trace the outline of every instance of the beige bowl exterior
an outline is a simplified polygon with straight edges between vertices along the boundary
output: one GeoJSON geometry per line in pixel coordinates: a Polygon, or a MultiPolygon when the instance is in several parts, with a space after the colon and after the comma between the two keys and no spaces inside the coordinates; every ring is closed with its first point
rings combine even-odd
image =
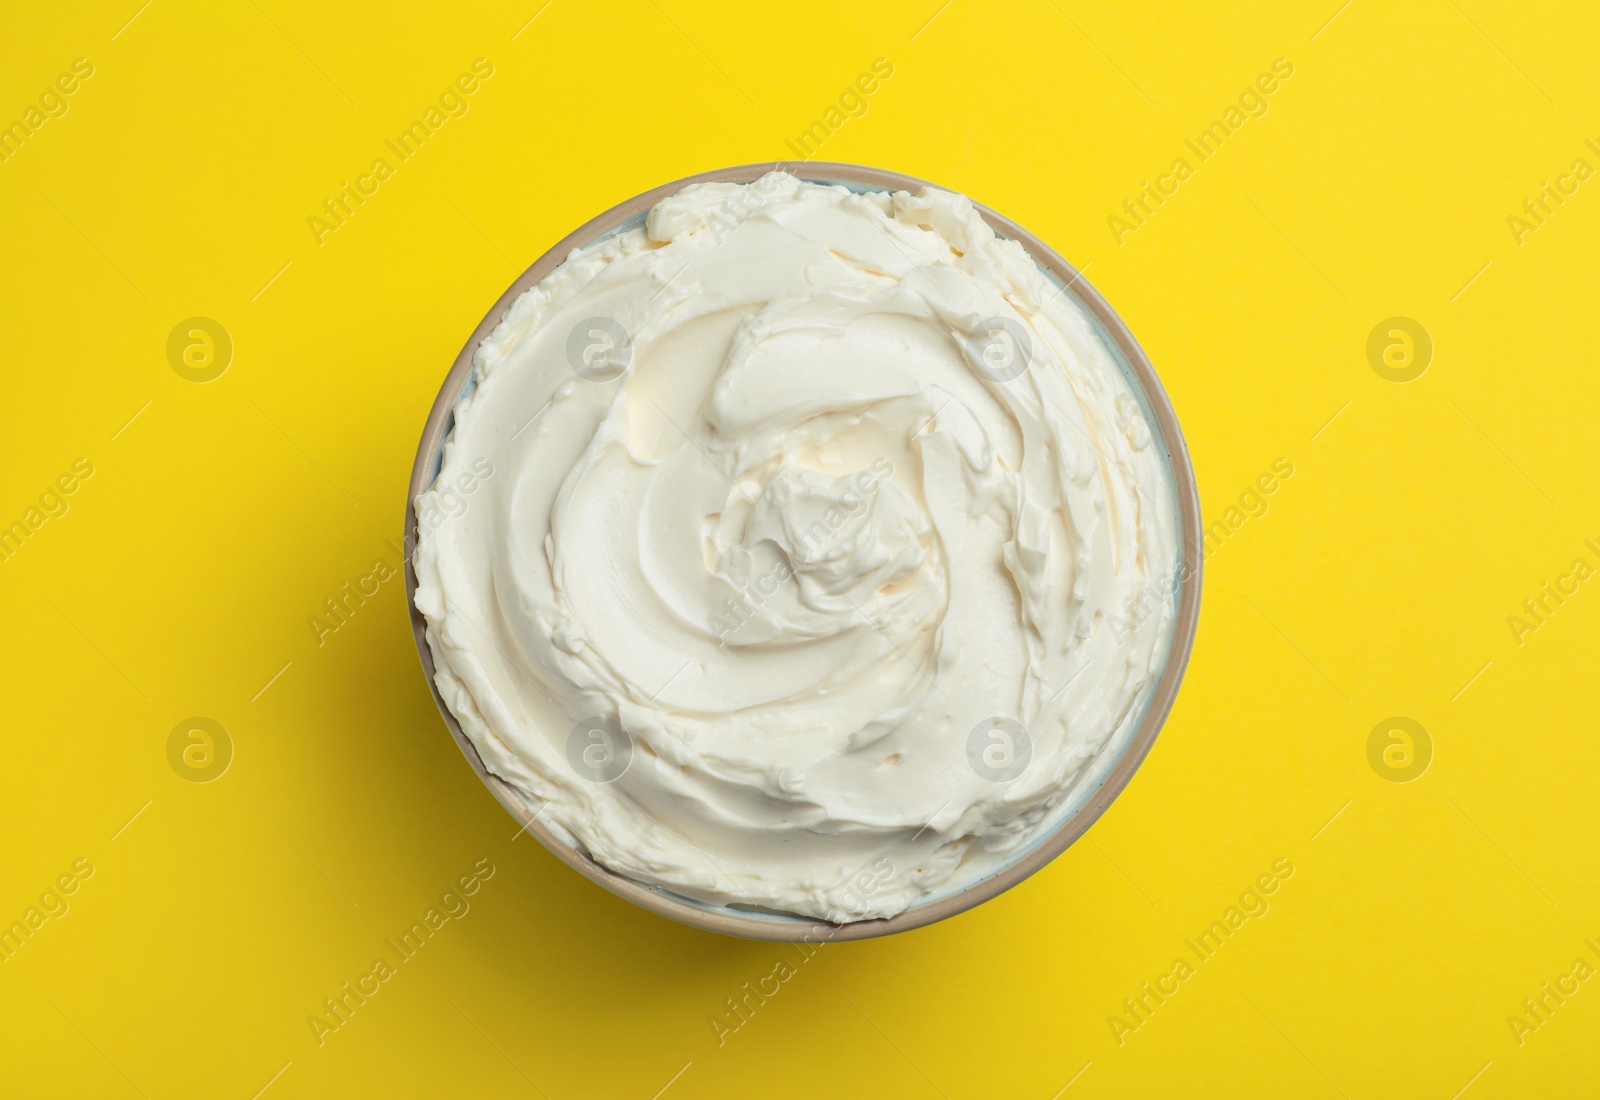
{"type": "Polygon", "coordinates": [[[873,938],[932,924],[991,899],[1041,869],[1085,833],[1123,789],[1149,751],[1174,702],[1193,644],[1200,605],[1202,528],[1193,470],[1176,416],[1154,370],[1130,331],[1102,297],[1057,253],[1022,227],[978,203],[973,205],[998,235],[1020,242],[1038,264],[1053,273],[1110,337],[1144,394],[1173,471],[1182,565],[1170,654],[1143,719],[1113,767],[1083,805],[1049,836],[1012,864],[959,892],[914,906],[892,917],[836,925],[798,916],[787,920],[698,903],[616,874],[562,840],[538,820],[515,789],[490,772],[440,696],[424,618],[415,603],[416,578],[411,559],[417,537],[416,497],[431,485],[455,404],[469,379],[474,351],[516,299],[551,273],[571,251],[587,245],[690,184],[708,182],[750,183],[770,171],[785,170],[801,179],[886,191],[919,190],[927,181],[885,170],[834,162],[768,162],[709,171],[667,183],[633,197],[584,224],[547,251],[508,288],[475,328],[447,375],[425,422],[408,489],[404,534],[407,599],[421,663],[445,723],[473,769],[502,805],[555,855],[590,880],[644,908],[695,927],[750,939],[816,943],[873,938]]]}

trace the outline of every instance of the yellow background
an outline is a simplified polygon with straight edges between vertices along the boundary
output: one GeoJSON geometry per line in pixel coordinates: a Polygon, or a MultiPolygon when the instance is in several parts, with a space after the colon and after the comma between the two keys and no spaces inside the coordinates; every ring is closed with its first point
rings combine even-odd
{"type": "Polygon", "coordinates": [[[0,523],[11,524],[80,456],[96,471],[0,571],[6,750],[0,793],[0,924],[17,920],[80,857],[96,872],[0,970],[0,1094],[7,1096],[657,1096],[1057,1096],[1410,1097],[1599,1096],[1600,981],[1584,984],[1519,1046],[1506,1018],[1600,943],[1595,710],[1600,584],[1591,579],[1519,646],[1506,619],[1600,540],[1595,437],[1599,178],[1518,245],[1506,219],[1600,140],[1599,11],[1580,3],[1189,4],[716,4],[679,0],[503,5],[95,0],[9,6],[0,21],[0,122],[19,116],[79,56],[96,72],[0,171],[4,397],[0,523]],[[581,221],[652,185],[715,166],[777,158],[879,56],[895,71],[819,155],[902,170],[963,190],[1054,242],[1118,308],[1157,365],[1188,435],[1207,520],[1216,520],[1280,457],[1296,471],[1208,560],[1198,644],[1174,713],[1133,783],[1089,835],[1026,884],[958,919],[888,940],[827,946],[719,1047],[710,1019],[790,950],[681,928],[591,886],[514,828],[449,739],[421,675],[397,580],[319,647],[307,619],[394,550],[416,438],[444,372],[487,307],[518,272],[581,221]],[[471,905],[319,1048],[306,1021],[482,857],[497,869],[471,905]],[[479,56],[495,75],[347,224],[318,245],[306,221],[479,56]],[[1295,74],[1144,226],[1117,245],[1106,219],[1282,56],[1295,74]],[[1120,1046],[1107,1022],[1279,858],[1296,868],[1270,904],[1120,1046]],[[168,366],[167,334],[192,315],[218,319],[237,348],[221,379],[194,385],[168,366]],[[222,723],[237,755],[216,782],[188,783],[166,760],[168,731],[191,715],[222,723]],[[1420,321],[1437,351],[1416,382],[1385,382],[1367,362],[1367,334],[1392,315],[1420,321]],[[1393,715],[1422,723],[1435,754],[1421,779],[1394,784],[1367,762],[1368,731],[1393,715]]]}

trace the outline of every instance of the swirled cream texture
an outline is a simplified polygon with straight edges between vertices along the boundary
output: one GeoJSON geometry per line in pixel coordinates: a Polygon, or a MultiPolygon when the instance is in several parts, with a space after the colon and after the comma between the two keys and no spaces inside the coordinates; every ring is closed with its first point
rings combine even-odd
{"type": "Polygon", "coordinates": [[[460,400],[435,487],[418,498],[417,595],[443,698],[491,771],[520,791],[550,829],[617,873],[701,902],[844,921],[887,916],[990,875],[1049,833],[1133,734],[1171,647],[1175,556],[1175,495],[1158,437],[1086,314],[1012,242],[997,238],[964,197],[940,191],[859,194],[774,173],[754,183],[693,185],[653,207],[644,223],[577,252],[515,303],[474,354],[474,389],[460,400]]]}

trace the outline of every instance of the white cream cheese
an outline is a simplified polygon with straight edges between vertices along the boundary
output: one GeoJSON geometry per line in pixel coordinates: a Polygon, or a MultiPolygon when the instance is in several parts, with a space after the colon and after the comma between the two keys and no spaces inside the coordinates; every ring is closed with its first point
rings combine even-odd
{"type": "Polygon", "coordinates": [[[490,770],[522,792],[543,823],[616,873],[704,902],[843,921],[887,916],[995,873],[1058,825],[1069,795],[1095,781],[1137,725],[1167,656],[1174,618],[1175,506],[1170,474],[1141,406],[1084,312],[1012,242],[998,239],[963,196],[937,191],[856,194],[774,173],[754,183],[693,185],[653,207],[645,224],[578,251],[513,305],[474,355],[476,390],[460,401],[436,486],[418,498],[417,594],[443,697],[490,770]]]}

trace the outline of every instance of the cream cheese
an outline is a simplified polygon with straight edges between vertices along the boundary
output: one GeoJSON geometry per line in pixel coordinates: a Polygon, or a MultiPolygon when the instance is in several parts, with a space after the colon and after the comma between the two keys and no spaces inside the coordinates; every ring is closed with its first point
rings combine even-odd
{"type": "Polygon", "coordinates": [[[436,486],[418,497],[417,605],[426,618],[439,691],[490,771],[517,788],[551,830],[617,873],[701,902],[842,921],[888,916],[991,875],[1047,835],[1133,733],[1166,659],[1174,623],[1175,499],[1165,459],[1139,402],[1084,311],[1013,242],[998,239],[965,197],[941,191],[858,194],[773,173],[751,184],[692,185],[652,208],[645,223],[578,251],[515,302],[474,354],[474,390],[460,401],[436,486]]]}

